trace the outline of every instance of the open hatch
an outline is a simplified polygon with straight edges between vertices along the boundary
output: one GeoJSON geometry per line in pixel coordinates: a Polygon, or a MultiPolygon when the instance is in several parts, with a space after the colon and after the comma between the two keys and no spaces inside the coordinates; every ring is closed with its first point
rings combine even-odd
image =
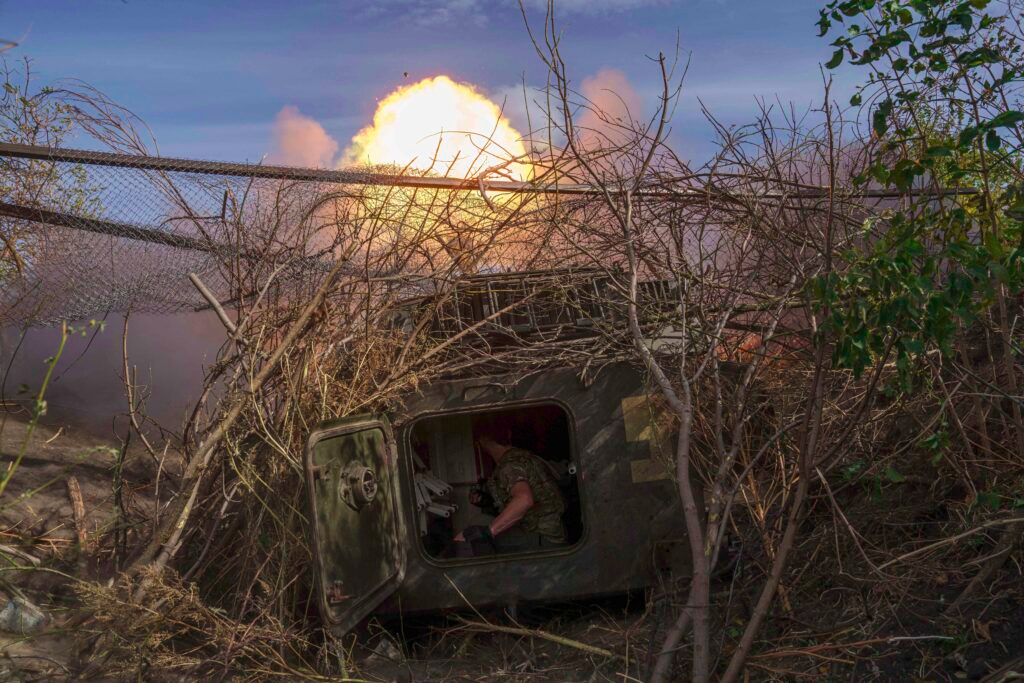
{"type": "Polygon", "coordinates": [[[305,457],[316,561],[319,567],[319,601],[325,622],[343,631],[352,628],[399,586],[404,570],[404,554],[399,545],[403,524],[399,514],[397,490],[397,453],[391,428],[384,417],[355,416],[320,425],[309,437],[305,457]]]}
{"type": "Polygon", "coordinates": [[[410,450],[413,462],[417,525],[423,548],[428,555],[437,559],[454,558],[453,535],[470,525],[486,525],[494,518],[470,502],[470,495],[493,472],[495,463],[475,445],[480,424],[499,418],[511,426],[511,445],[529,451],[542,459],[558,485],[566,504],[562,518],[567,534],[567,547],[576,544],[584,534],[576,467],[575,446],[567,411],[558,404],[542,404],[492,410],[437,415],[422,418],[415,422],[410,433],[410,450]]]}

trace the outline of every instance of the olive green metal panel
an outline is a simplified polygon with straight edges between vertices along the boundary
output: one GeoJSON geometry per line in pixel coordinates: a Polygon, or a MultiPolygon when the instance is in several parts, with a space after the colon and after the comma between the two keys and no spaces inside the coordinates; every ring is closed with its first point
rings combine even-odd
{"type": "Polygon", "coordinates": [[[325,620],[337,631],[346,631],[355,625],[385,599],[400,583],[404,567],[404,553],[397,544],[403,525],[398,515],[397,460],[394,439],[386,419],[370,416],[360,416],[323,424],[309,436],[306,453],[306,467],[315,543],[320,604],[325,620]]]}
{"type": "MultiPolygon", "coordinates": [[[[574,368],[552,369],[522,377],[500,376],[457,379],[419,387],[417,394],[408,397],[395,417],[406,453],[411,452],[411,432],[418,419],[547,404],[560,405],[569,417],[573,458],[576,463],[583,522],[583,537],[575,546],[531,554],[444,560],[427,555],[412,523],[406,525],[407,564],[401,587],[378,608],[380,612],[410,612],[534,601],[570,599],[660,585],[670,567],[674,578],[685,582],[690,572],[686,537],[673,470],[664,466],[662,437],[675,438],[658,430],[658,404],[650,402],[643,375],[625,363],[606,365],[584,384],[574,368]]],[[[409,457],[405,454],[400,467],[408,519],[415,513],[408,486],[414,472],[409,457]]]]}

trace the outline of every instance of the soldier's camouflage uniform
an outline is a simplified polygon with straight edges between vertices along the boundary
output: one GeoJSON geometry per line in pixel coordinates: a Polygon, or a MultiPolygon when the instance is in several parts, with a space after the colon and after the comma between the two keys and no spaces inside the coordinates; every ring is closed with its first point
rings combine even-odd
{"type": "Polygon", "coordinates": [[[495,469],[487,481],[487,489],[501,510],[511,498],[511,489],[518,481],[526,481],[530,488],[535,504],[528,510],[519,524],[523,531],[539,533],[547,541],[557,544],[565,544],[566,534],[561,518],[565,508],[565,502],[550,470],[537,456],[525,450],[512,447],[502,456],[495,469]]]}

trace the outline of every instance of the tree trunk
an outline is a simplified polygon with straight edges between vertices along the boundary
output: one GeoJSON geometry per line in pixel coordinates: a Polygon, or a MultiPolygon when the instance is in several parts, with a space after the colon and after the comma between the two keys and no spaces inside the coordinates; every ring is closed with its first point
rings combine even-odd
{"type": "Polygon", "coordinates": [[[693,574],[684,612],[667,634],[651,678],[652,683],[664,683],[670,679],[674,658],[685,629],[687,612],[693,627],[693,661],[691,679],[694,683],[705,683],[709,680],[711,659],[710,654],[709,610],[710,588],[709,559],[709,543],[706,545],[701,512],[690,476],[689,455],[690,424],[692,407],[688,399],[681,404],[680,424],[676,457],[676,476],[690,545],[693,574]]]}

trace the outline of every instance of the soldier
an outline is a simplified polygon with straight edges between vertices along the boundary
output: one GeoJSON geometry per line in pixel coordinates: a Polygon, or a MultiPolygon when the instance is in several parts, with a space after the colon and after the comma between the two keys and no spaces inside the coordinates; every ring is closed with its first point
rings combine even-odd
{"type": "MultiPolygon", "coordinates": [[[[486,482],[486,489],[496,508],[496,517],[487,525],[471,525],[455,536],[454,541],[471,545],[472,554],[505,553],[564,546],[567,540],[562,518],[566,503],[548,465],[534,454],[510,444],[509,430],[498,427],[492,422],[477,430],[477,446],[495,462],[494,470],[486,482]]],[[[485,496],[475,491],[470,500],[475,505],[483,507],[485,496]]],[[[463,545],[459,554],[469,554],[463,545]]]]}

